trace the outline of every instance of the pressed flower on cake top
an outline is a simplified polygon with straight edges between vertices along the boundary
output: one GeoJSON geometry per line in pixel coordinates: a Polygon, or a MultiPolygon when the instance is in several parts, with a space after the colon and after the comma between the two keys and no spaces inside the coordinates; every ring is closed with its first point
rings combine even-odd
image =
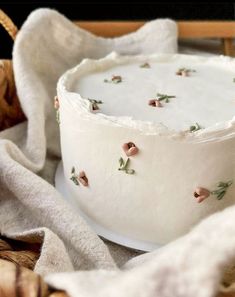
{"type": "Polygon", "coordinates": [[[123,81],[122,76],[118,75],[113,75],[111,79],[110,80],[106,79],[104,79],[104,82],[107,83],[112,83],[117,84],[122,82],[123,81]]]}
{"type": "Polygon", "coordinates": [[[176,96],[174,95],[170,95],[158,93],[157,92],[156,97],[157,98],[151,99],[148,101],[148,105],[152,106],[153,107],[163,107],[162,103],[161,102],[165,101],[165,103],[169,103],[171,98],[176,98],[176,96]]]}

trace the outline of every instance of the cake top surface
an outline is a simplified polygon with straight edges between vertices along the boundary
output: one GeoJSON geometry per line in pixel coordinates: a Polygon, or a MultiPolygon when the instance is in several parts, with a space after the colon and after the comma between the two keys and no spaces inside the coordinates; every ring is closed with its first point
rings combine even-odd
{"type": "Polygon", "coordinates": [[[184,55],[156,55],[128,57],[112,54],[100,60],[84,60],[81,64],[66,75],[66,88],[69,92],[79,94],[81,99],[89,102],[91,112],[120,119],[128,117],[135,121],[147,122],[153,124],[159,124],[172,131],[188,131],[192,132],[230,121],[234,118],[235,104],[235,63],[233,59],[226,57],[215,57],[209,58],[184,55]]]}

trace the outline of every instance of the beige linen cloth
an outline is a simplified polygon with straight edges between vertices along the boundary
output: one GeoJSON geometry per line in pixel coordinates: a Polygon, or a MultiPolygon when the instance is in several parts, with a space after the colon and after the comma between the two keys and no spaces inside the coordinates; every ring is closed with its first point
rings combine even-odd
{"type": "Polygon", "coordinates": [[[71,297],[104,297],[108,296],[147,297],[170,297],[174,296],[191,297],[213,297],[219,289],[223,268],[235,259],[235,208],[231,207],[206,219],[185,236],[166,246],[153,252],[140,255],[133,251],[101,240],[66,202],[53,186],[55,170],[60,158],[59,129],[55,119],[55,112],[53,106],[53,98],[56,93],[56,84],[58,79],[65,70],[74,66],[84,58],[100,58],[114,50],[122,54],[131,54],[160,52],[173,53],[177,51],[177,26],[172,20],[156,20],[148,23],[136,32],[125,36],[113,39],[99,38],[77,27],[57,12],[49,9],[40,9],[31,13],[16,38],[13,53],[13,63],[18,94],[28,121],[0,133],[0,232],[9,237],[42,244],[41,255],[35,266],[35,271],[41,274],[50,285],[67,291],[71,297]]]}

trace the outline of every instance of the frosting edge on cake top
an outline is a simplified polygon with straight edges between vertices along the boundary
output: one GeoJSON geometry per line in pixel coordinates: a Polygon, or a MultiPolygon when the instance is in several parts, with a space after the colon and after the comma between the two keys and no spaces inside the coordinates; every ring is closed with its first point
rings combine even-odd
{"type": "Polygon", "coordinates": [[[127,56],[121,56],[116,53],[112,53],[107,56],[99,60],[85,59],[77,66],[69,70],[59,79],[57,87],[59,97],[64,98],[64,104],[68,104],[73,106],[75,112],[84,118],[105,124],[119,126],[137,130],[144,134],[155,135],[153,134],[196,142],[211,141],[219,141],[233,137],[235,134],[235,117],[232,118],[226,121],[222,121],[208,127],[201,129],[197,129],[197,123],[191,126],[189,131],[176,131],[168,127],[163,123],[154,123],[150,121],[145,121],[134,119],[129,116],[114,116],[105,114],[98,110],[94,113],[92,109],[93,104],[97,104],[78,93],[71,91],[71,84],[74,78],[78,79],[81,75],[92,73],[95,69],[102,70],[103,67],[108,68],[117,65],[122,65],[128,62],[137,62],[142,66],[148,68],[148,62],[155,61],[160,63],[163,62],[184,60],[186,58],[192,62],[209,63],[218,63],[223,65],[230,70],[235,69],[235,60],[229,57],[222,56],[216,57],[203,57],[178,54],[157,54],[149,55],[127,56]]]}

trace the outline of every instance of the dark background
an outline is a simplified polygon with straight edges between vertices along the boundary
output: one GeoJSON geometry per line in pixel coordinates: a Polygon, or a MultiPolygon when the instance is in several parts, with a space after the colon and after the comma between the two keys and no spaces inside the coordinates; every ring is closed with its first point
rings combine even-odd
{"type": "MultiPolygon", "coordinates": [[[[36,1],[2,1],[0,4],[0,8],[4,10],[12,19],[19,28],[31,11],[37,8],[44,7],[54,8],[72,20],[149,20],[157,18],[171,18],[177,20],[235,20],[235,3],[231,2],[215,2],[211,3],[199,2],[137,2],[130,3],[126,2],[98,2],[100,3],[89,1],[62,1],[58,2],[48,1],[44,2],[36,1]]],[[[2,28],[0,28],[0,58],[7,58],[11,56],[12,42],[8,36],[2,28]]]]}
{"type": "Polygon", "coordinates": [[[40,7],[48,7],[56,9],[71,19],[90,20],[112,20],[110,19],[119,20],[140,20],[144,19],[148,20],[161,17],[168,17],[178,20],[183,19],[187,20],[194,19],[203,19],[231,20],[235,19],[234,2],[215,2],[211,3],[199,2],[150,2],[146,1],[138,2],[111,2],[109,1],[99,2],[89,1],[61,1],[57,2],[49,1],[42,2],[38,1],[0,1],[0,7],[3,9],[14,19],[19,27],[31,11],[40,7]]]}

